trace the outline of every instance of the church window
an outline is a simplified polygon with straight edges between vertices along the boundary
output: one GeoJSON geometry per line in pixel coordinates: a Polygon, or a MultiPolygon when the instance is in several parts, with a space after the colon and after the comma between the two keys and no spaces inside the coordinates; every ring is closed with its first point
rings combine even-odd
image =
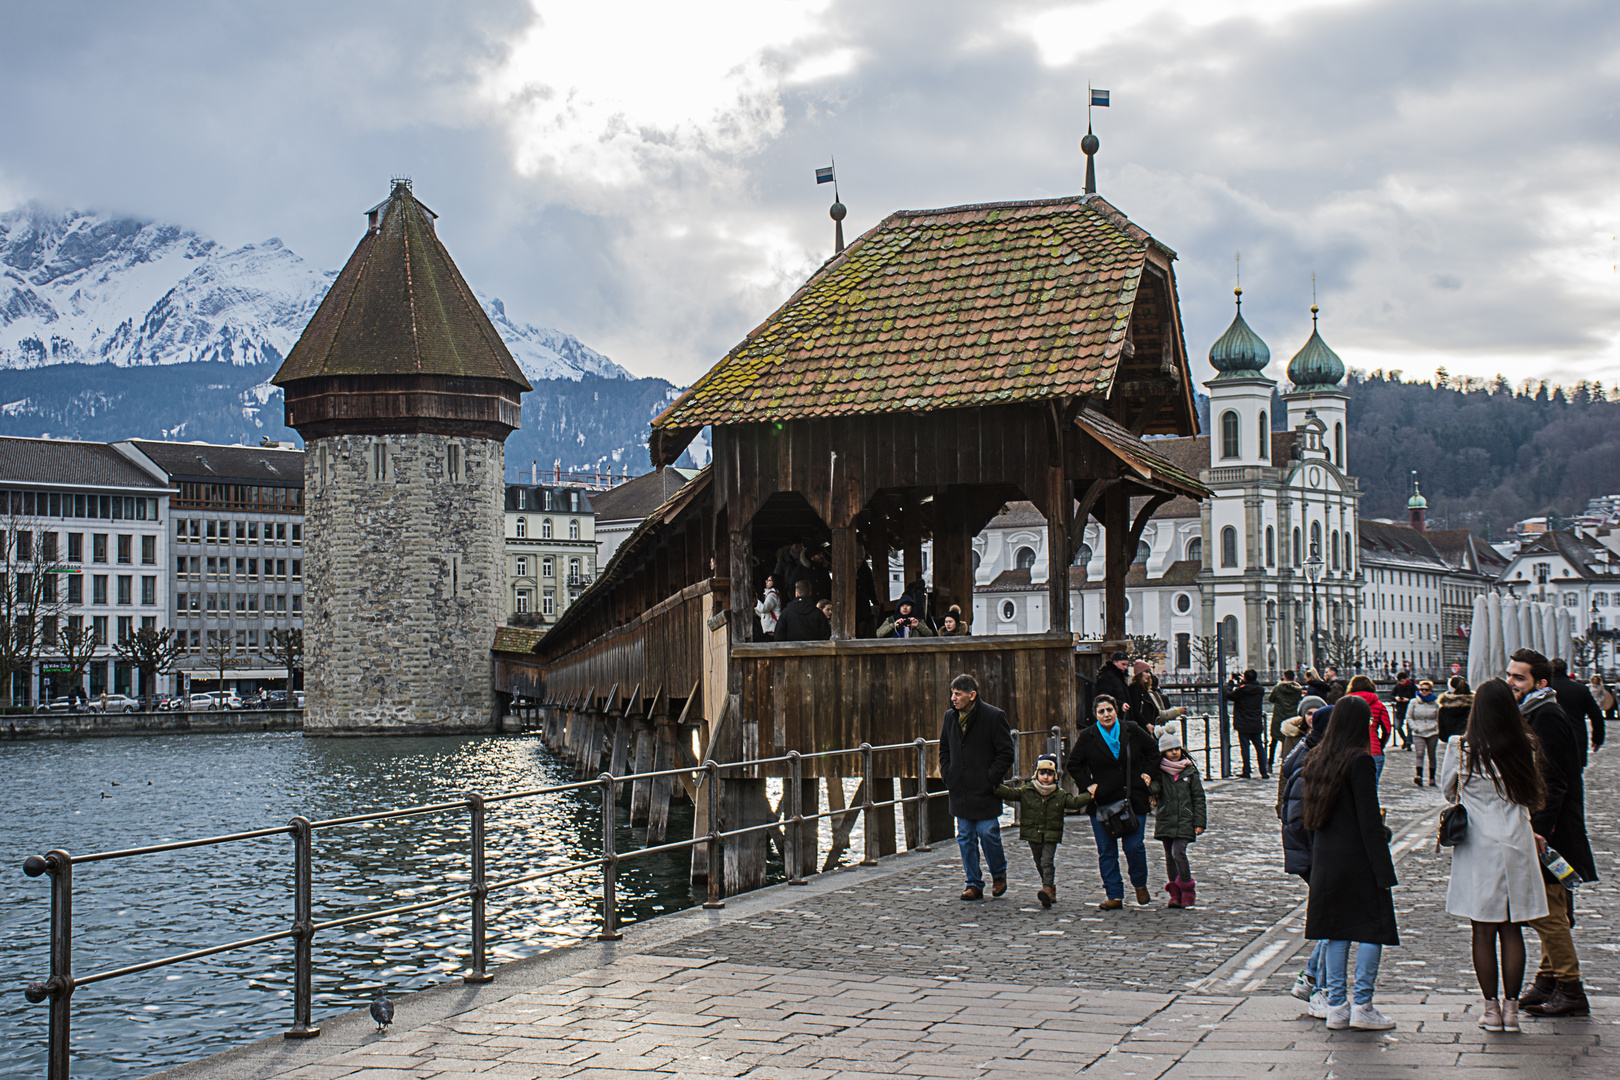
{"type": "Polygon", "coordinates": [[[1139,541],[1134,558],[1132,563],[1145,563],[1151,555],[1151,546],[1145,541],[1139,541]]]}
{"type": "Polygon", "coordinates": [[[1093,550],[1089,544],[1082,543],[1076,553],[1073,565],[1083,567],[1089,564],[1093,557],[1093,550]]]}
{"type": "Polygon", "coordinates": [[[1191,608],[1191,597],[1185,593],[1181,593],[1176,596],[1175,606],[1178,613],[1183,614],[1187,614],[1191,608]]]}
{"type": "Polygon", "coordinates": [[[1319,557],[1321,550],[1321,529],[1319,523],[1313,522],[1310,527],[1310,554],[1319,557]]]}
{"type": "Polygon", "coordinates": [[[1266,565],[1273,568],[1276,564],[1275,555],[1275,529],[1269,525],[1266,530],[1266,565]]]}
{"type": "Polygon", "coordinates": [[[1335,571],[1340,570],[1340,547],[1338,534],[1334,533],[1331,537],[1331,568],[1335,571]]]}
{"type": "Polygon", "coordinates": [[[1222,414],[1221,421],[1222,443],[1222,458],[1240,458],[1239,425],[1238,413],[1229,410],[1222,414]]]}
{"type": "Polygon", "coordinates": [[[1032,569],[1035,561],[1035,553],[1033,549],[1026,546],[1018,549],[1015,554],[1015,566],[1017,570],[1024,571],[1032,569]]]}
{"type": "Polygon", "coordinates": [[[1352,557],[1353,547],[1352,538],[1350,532],[1346,531],[1343,538],[1344,550],[1344,569],[1347,574],[1353,573],[1353,564],[1352,557]]]}
{"type": "Polygon", "coordinates": [[[1235,528],[1231,526],[1222,528],[1221,537],[1221,566],[1234,568],[1238,566],[1237,558],[1237,536],[1235,528]]]}
{"type": "Polygon", "coordinates": [[[525,517],[517,517],[515,525],[515,532],[516,538],[521,539],[527,538],[527,521],[525,517]]]}
{"type": "Polygon", "coordinates": [[[1229,656],[1237,654],[1238,624],[1234,615],[1229,615],[1221,622],[1223,643],[1224,652],[1229,656]]]}
{"type": "Polygon", "coordinates": [[[1015,602],[1009,599],[1002,602],[1000,609],[1000,614],[1003,621],[1012,621],[1016,615],[1016,607],[1015,602]]]}
{"type": "Polygon", "coordinates": [[[1202,542],[1201,537],[1194,537],[1187,542],[1186,549],[1186,560],[1202,563],[1202,542]]]}
{"type": "Polygon", "coordinates": [[[1342,423],[1335,423],[1335,441],[1334,464],[1342,470],[1344,466],[1343,458],[1344,448],[1344,444],[1343,427],[1342,423]]]}
{"type": "Polygon", "coordinates": [[[1266,411],[1262,409],[1259,413],[1257,434],[1258,440],[1258,455],[1261,460],[1267,460],[1269,456],[1268,447],[1269,433],[1268,415],[1266,411]]]}
{"type": "Polygon", "coordinates": [[[1296,526],[1293,530],[1293,561],[1295,566],[1299,567],[1303,565],[1302,539],[1302,531],[1296,526]]]}

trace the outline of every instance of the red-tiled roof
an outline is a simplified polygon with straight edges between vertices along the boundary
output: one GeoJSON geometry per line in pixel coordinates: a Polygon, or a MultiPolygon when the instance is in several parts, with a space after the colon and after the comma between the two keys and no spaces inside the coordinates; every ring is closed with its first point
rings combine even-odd
{"type": "Polygon", "coordinates": [[[848,247],[652,423],[672,436],[713,424],[976,406],[1062,396],[1107,395],[1116,374],[1149,248],[1157,242],[1096,196],[896,212],[848,247]]]}

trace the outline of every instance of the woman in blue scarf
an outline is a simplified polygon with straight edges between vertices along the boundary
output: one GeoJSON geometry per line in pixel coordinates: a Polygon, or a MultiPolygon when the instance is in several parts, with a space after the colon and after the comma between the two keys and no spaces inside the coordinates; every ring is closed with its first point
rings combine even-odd
{"type": "Polygon", "coordinates": [[[1120,718],[1117,700],[1107,694],[1097,696],[1093,703],[1095,723],[1081,729],[1066,767],[1080,788],[1093,796],[1088,810],[1098,851],[1099,867],[1106,895],[1098,910],[1117,910],[1123,907],[1124,888],[1119,865],[1119,852],[1122,845],[1138,904],[1148,905],[1152,899],[1147,889],[1147,866],[1144,842],[1149,803],[1148,789],[1159,758],[1157,740],[1132,722],[1120,718]],[[1103,823],[1109,809],[1127,801],[1136,818],[1135,828],[1117,836],[1110,836],[1103,823]]]}
{"type": "Polygon", "coordinates": [[[1407,714],[1407,726],[1414,746],[1415,784],[1420,787],[1424,785],[1423,766],[1426,755],[1428,764],[1428,786],[1435,786],[1437,749],[1440,742],[1439,733],[1439,703],[1432,681],[1424,679],[1418,682],[1416,688],[1416,696],[1409,706],[1407,714]]]}

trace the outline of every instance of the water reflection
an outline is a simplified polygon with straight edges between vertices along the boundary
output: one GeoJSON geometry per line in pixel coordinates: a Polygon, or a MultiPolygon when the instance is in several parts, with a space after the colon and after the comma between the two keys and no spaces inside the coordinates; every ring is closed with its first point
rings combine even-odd
{"type": "MultiPolygon", "coordinates": [[[[572,781],[572,775],[533,739],[509,737],[312,740],[290,733],[0,744],[0,767],[7,779],[0,825],[0,942],[8,978],[0,1009],[0,1077],[37,1077],[44,1073],[45,1008],[24,1002],[20,986],[48,973],[48,883],[21,875],[22,858],[58,846],[78,854],[254,828],[302,814],[314,820],[453,798],[475,789],[489,794],[572,781]]],[[[80,975],[287,927],[291,919],[291,840],[274,837],[75,868],[75,969],[80,975]]],[[[74,994],[74,1076],[87,1078],[138,1075],[277,1032],[290,1020],[290,946],[281,942],[83,988],[74,994]]],[[[406,903],[466,887],[471,875],[467,811],[323,829],[315,840],[316,920],[406,903]]],[[[378,983],[404,993],[464,972],[470,956],[467,901],[441,908],[316,936],[315,1013],[317,1018],[363,1004],[378,983]]],[[[487,874],[495,881],[600,855],[600,793],[586,791],[488,807],[487,874]]],[[[490,964],[529,955],[596,931],[601,872],[588,868],[492,893],[488,903],[490,964]]],[[[619,879],[620,915],[626,923],[693,904],[684,851],[622,862],[619,879]]],[[[690,836],[691,806],[677,803],[671,811],[670,838],[690,836]]],[[[644,830],[621,826],[614,842],[621,852],[644,844],[644,830]]]]}

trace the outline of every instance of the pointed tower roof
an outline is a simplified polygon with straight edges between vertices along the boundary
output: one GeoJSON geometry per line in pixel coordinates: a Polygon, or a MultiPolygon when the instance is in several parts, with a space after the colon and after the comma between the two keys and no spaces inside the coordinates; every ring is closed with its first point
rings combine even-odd
{"type": "Polygon", "coordinates": [[[1211,348],[1208,359],[1218,373],[1216,378],[1238,378],[1260,374],[1270,360],[1269,348],[1244,320],[1241,313],[1241,300],[1242,290],[1240,286],[1234,289],[1236,300],[1236,315],[1230,326],[1211,348]]]}
{"type": "Polygon", "coordinates": [[[396,180],[388,199],[368,212],[369,228],[272,382],[279,386],[310,378],[369,376],[424,376],[502,380],[529,391],[530,385],[438,237],[434,225],[436,215],[414,197],[408,181],[396,180]]]}
{"type": "Polygon", "coordinates": [[[1290,382],[1298,389],[1324,389],[1335,386],[1345,377],[1346,369],[1342,361],[1320,336],[1317,327],[1319,306],[1312,304],[1311,309],[1313,328],[1310,338],[1290,362],[1287,371],[1290,382]]]}

